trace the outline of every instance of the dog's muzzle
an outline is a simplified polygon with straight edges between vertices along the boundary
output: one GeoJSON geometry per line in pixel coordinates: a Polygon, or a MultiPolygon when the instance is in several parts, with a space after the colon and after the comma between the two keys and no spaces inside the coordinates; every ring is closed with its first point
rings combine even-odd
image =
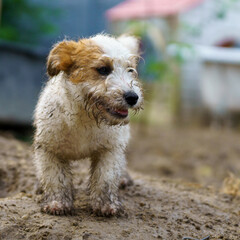
{"type": "Polygon", "coordinates": [[[112,116],[118,119],[124,119],[128,117],[129,112],[129,108],[135,108],[133,107],[137,104],[139,97],[134,91],[127,91],[123,93],[122,98],[124,102],[123,101],[122,105],[112,107],[106,102],[105,104],[101,104],[104,109],[112,116]]]}
{"type": "Polygon", "coordinates": [[[125,92],[123,97],[124,97],[125,100],[130,107],[133,107],[137,102],[139,97],[138,96],[135,92],[131,91],[127,91],[129,92],[125,92]]]}

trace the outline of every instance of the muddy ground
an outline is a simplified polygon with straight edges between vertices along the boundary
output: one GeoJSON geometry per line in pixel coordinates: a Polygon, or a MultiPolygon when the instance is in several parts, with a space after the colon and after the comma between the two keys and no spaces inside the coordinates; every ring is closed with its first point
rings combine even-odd
{"type": "Polygon", "coordinates": [[[189,237],[200,239],[210,236],[209,239],[240,239],[240,193],[237,176],[227,180],[223,188],[223,182],[229,171],[240,177],[240,135],[227,130],[185,130],[153,127],[146,129],[141,126],[134,126],[133,137],[127,153],[129,161],[130,172],[134,179],[135,184],[120,192],[126,210],[124,216],[109,218],[97,217],[92,214],[88,202],[88,197],[86,193],[86,188],[88,172],[88,162],[74,163],[74,185],[76,189],[76,199],[75,203],[76,211],[75,216],[51,216],[40,212],[38,201],[40,196],[35,194],[35,172],[32,162],[32,155],[30,146],[20,142],[10,137],[0,137],[0,239],[16,240],[21,239],[62,239],[66,240],[95,239],[138,239],[142,240],[155,239],[175,240],[189,237]]]}
{"type": "Polygon", "coordinates": [[[240,130],[226,129],[207,128],[203,129],[195,128],[182,128],[160,127],[155,127],[151,126],[147,128],[140,125],[134,125],[132,129],[132,138],[128,152],[128,160],[130,169],[156,177],[168,177],[172,179],[182,179],[189,182],[193,182],[201,184],[205,186],[213,186],[217,188],[221,188],[224,179],[231,173],[235,174],[236,176],[240,177],[240,130]]]}

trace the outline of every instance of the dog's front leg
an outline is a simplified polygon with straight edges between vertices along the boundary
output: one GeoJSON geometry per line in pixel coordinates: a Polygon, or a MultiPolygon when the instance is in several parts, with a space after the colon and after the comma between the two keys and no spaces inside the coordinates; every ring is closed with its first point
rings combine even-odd
{"type": "Polygon", "coordinates": [[[61,160],[52,153],[39,149],[35,151],[35,162],[38,172],[38,177],[40,181],[41,187],[43,191],[43,197],[41,206],[41,210],[44,212],[55,215],[61,215],[65,214],[72,213],[73,209],[73,197],[72,176],[69,164],[69,162],[61,160]]]}
{"type": "Polygon", "coordinates": [[[95,153],[91,160],[92,160],[91,168],[90,191],[90,197],[92,205],[93,211],[98,215],[108,216],[117,215],[123,211],[122,205],[119,199],[118,195],[120,179],[122,172],[125,167],[125,156],[123,151],[118,149],[113,150],[99,153],[95,153]]]}

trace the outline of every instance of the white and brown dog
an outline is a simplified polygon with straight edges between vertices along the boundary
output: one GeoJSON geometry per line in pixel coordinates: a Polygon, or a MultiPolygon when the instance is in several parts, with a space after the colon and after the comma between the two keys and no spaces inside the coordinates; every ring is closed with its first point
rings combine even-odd
{"type": "Polygon", "coordinates": [[[137,38],[130,36],[123,36],[116,38],[100,34],[88,39],[82,39],[78,41],[64,41],[56,44],[50,52],[47,63],[47,70],[50,78],[40,96],[35,112],[35,119],[34,124],[36,128],[34,141],[35,161],[38,176],[43,192],[42,212],[59,215],[73,212],[73,190],[70,165],[71,160],[91,158],[90,198],[93,211],[98,214],[108,216],[117,214],[121,211],[122,207],[118,197],[118,188],[125,170],[125,151],[129,138],[129,109],[136,111],[142,108],[143,99],[141,86],[137,78],[137,73],[136,69],[139,57],[139,44],[137,38]]]}

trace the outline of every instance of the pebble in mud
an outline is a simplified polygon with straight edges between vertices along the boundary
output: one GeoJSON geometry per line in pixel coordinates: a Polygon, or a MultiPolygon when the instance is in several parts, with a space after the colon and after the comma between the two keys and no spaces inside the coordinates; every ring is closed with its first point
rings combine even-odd
{"type": "Polygon", "coordinates": [[[23,220],[27,220],[29,217],[29,215],[27,214],[23,215],[22,218],[23,220]]]}
{"type": "Polygon", "coordinates": [[[128,237],[129,236],[131,232],[127,230],[123,230],[121,234],[123,237],[128,237]]]}

